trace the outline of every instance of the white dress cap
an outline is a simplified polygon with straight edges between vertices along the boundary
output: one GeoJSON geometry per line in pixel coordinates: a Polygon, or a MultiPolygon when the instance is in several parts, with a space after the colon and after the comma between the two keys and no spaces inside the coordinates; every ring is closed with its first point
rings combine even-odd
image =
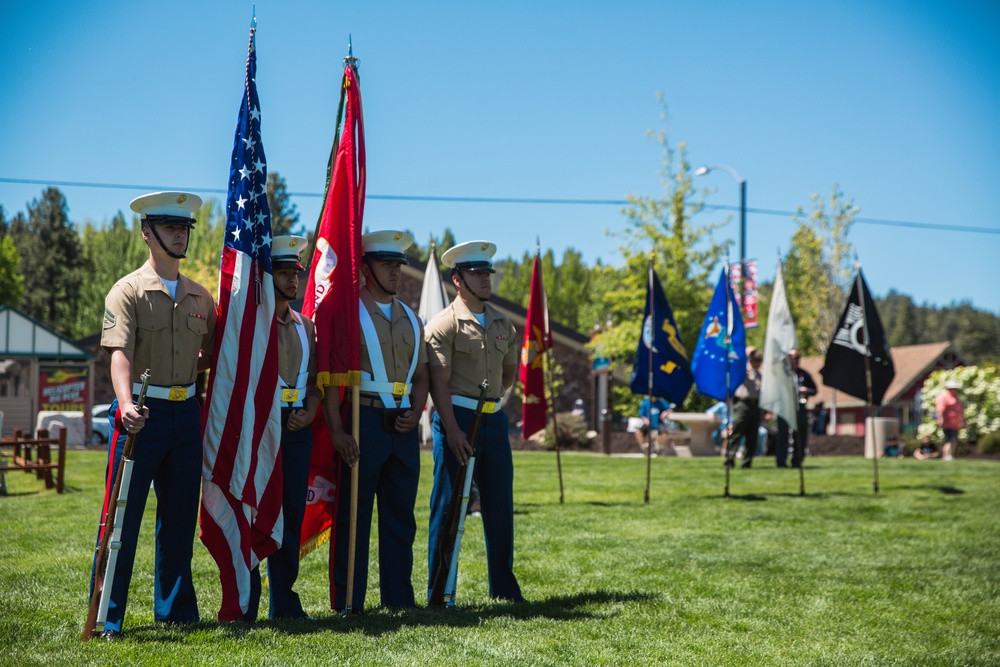
{"type": "Polygon", "coordinates": [[[365,255],[372,255],[379,260],[399,261],[403,263],[408,263],[404,253],[413,243],[413,236],[408,232],[393,230],[383,230],[362,235],[362,248],[365,255]]]}
{"type": "Polygon", "coordinates": [[[194,213],[202,204],[201,198],[195,194],[175,191],[168,191],[146,194],[133,199],[130,204],[130,209],[144,216],[167,216],[190,219],[194,218],[194,213]]]}
{"type": "Polygon", "coordinates": [[[495,273],[491,261],[497,249],[494,243],[486,241],[470,241],[456,245],[445,252],[442,256],[442,260],[447,267],[468,270],[483,270],[495,273]]]}
{"type": "Polygon", "coordinates": [[[305,237],[293,235],[281,236],[273,237],[271,243],[271,253],[272,265],[279,269],[278,264],[289,264],[301,270],[303,268],[300,262],[301,254],[309,243],[305,237]]]}

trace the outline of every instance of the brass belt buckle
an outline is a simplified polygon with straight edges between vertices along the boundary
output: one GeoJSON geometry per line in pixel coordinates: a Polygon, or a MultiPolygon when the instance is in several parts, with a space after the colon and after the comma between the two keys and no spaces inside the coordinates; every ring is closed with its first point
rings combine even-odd
{"type": "Polygon", "coordinates": [[[407,391],[407,383],[395,382],[393,384],[392,394],[395,396],[402,396],[406,395],[407,391]]]}
{"type": "Polygon", "coordinates": [[[168,401],[183,401],[187,399],[187,387],[181,386],[174,386],[169,388],[168,401]]]}
{"type": "Polygon", "coordinates": [[[281,402],[286,403],[293,403],[299,401],[299,390],[294,388],[283,388],[282,391],[281,402]]]}
{"type": "Polygon", "coordinates": [[[494,414],[497,410],[497,402],[493,401],[484,402],[483,412],[487,414],[494,414]]]}

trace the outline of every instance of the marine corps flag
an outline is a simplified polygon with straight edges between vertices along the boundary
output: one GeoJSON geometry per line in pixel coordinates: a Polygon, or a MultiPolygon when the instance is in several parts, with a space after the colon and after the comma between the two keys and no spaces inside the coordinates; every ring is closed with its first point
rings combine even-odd
{"type": "Polygon", "coordinates": [[[894,368],[889,345],[882,324],[862,273],[859,269],[852,291],[828,349],[824,365],[820,371],[826,385],[866,401],[869,399],[866,367],[870,371],[871,399],[873,405],[881,405],[885,393],[894,377],[894,368]]]}
{"type": "MultiPolygon", "coordinates": [[[[361,235],[365,198],[365,151],[362,109],[356,60],[349,57],[345,61],[336,133],[327,172],[328,183],[312,256],[302,312],[314,320],[317,334],[317,386],[324,391],[341,391],[340,387],[360,385],[359,273],[361,250],[361,235]]],[[[336,483],[339,478],[339,458],[335,457],[327,424],[320,409],[313,423],[313,440],[306,510],[303,522],[301,556],[328,541],[335,516],[336,483]]]]}
{"type": "Polygon", "coordinates": [[[693,378],[686,352],[669,303],[650,260],[649,267],[646,304],[641,334],[637,349],[630,385],[633,394],[649,394],[666,399],[673,404],[680,405],[686,398],[693,383],[693,378]]]}
{"type": "Polygon", "coordinates": [[[546,427],[547,419],[547,402],[545,394],[544,369],[544,354],[551,346],[551,335],[549,327],[547,304],[542,281],[540,258],[536,251],[532,273],[528,310],[520,362],[519,375],[523,390],[522,413],[522,437],[525,439],[546,427]]]}

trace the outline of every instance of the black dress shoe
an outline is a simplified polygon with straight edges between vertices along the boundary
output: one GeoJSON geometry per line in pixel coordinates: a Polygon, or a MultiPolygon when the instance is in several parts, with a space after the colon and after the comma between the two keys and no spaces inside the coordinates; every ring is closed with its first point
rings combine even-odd
{"type": "Polygon", "coordinates": [[[752,466],[752,461],[747,461],[743,463],[741,467],[744,469],[750,469],[752,466]]]}
{"type": "Polygon", "coordinates": [[[122,633],[119,631],[110,629],[102,632],[100,636],[103,639],[110,642],[113,641],[119,641],[122,637],[122,633]]]}

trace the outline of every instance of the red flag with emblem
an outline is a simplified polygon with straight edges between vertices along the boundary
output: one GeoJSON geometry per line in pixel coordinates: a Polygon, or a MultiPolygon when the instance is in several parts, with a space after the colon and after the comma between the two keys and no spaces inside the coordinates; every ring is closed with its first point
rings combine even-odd
{"type": "MultiPolygon", "coordinates": [[[[356,60],[348,57],[344,70],[336,133],[330,160],[325,201],[316,234],[302,312],[314,320],[317,334],[317,386],[323,391],[342,391],[343,387],[360,385],[359,275],[366,175],[363,118],[356,60]]],[[[313,438],[307,502],[302,529],[300,557],[329,541],[336,514],[337,484],[340,463],[332,445],[327,424],[320,410],[313,424],[313,438]]]]}
{"type": "Polygon", "coordinates": [[[551,340],[546,299],[542,281],[540,257],[536,251],[533,267],[528,309],[519,372],[523,392],[522,409],[522,437],[526,439],[530,436],[546,427],[547,417],[547,401],[545,395],[544,368],[544,354],[551,346],[551,340]]]}

